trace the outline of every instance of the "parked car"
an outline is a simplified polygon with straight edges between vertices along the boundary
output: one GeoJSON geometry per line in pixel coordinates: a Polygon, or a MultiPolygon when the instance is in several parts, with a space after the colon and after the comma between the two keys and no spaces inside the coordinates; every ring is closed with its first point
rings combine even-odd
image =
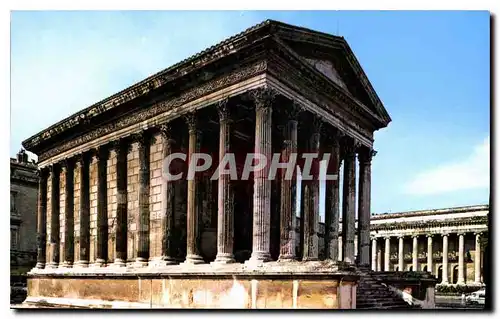
{"type": "Polygon", "coordinates": [[[466,297],[466,303],[469,304],[473,304],[484,305],[485,303],[485,290],[483,289],[472,293],[467,296],[466,297]]]}

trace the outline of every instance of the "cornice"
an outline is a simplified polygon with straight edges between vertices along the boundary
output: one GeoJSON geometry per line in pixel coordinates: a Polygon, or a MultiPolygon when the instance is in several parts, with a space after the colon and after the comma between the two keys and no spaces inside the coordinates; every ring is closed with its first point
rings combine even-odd
{"type": "Polygon", "coordinates": [[[423,216],[432,215],[437,215],[459,213],[465,213],[481,211],[489,211],[489,205],[474,205],[472,206],[468,206],[445,208],[440,209],[424,210],[412,211],[391,213],[375,214],[371,215],[371,220],[378,220],[398,218],[409,217],[423,216]]]}
{"type": "Polygon", "coordinates": [[[370,229],[373,230],[386,230],[405,229],[428,228],[434,227],[453,226],[459,226],[488,224],[488,220],[487,216],[474,216],[472,217],[455,219],[443,220],[434,220],[422,221],[422,220],[410,222],[396,222],[380,224],[371,224],[370,229]]]}

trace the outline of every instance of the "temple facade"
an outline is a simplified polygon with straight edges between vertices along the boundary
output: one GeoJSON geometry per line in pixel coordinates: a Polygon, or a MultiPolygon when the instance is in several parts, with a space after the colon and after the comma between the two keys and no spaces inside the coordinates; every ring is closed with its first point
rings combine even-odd
{"type": "MultiPolygon", "coordinates": [[[[235,288],[234,278],[238,278],[246,301],[240,306],[254,308],[277,306],[303,308],[354,308],[357,277],[353,266],[370,268],[370,198],[374,132],[388,125],[390,118],[344,38],[272,21],[266,21],[142,81],[57,123],[23,142],[24,148],[38,155],[40,172],[38,208],[38,248],[37,264],[30,274],[28,293],[30,301],[55,299],[58,304],[69,294],[81,301],[108,298],[126,301],[128,305],[168,307],[217,307],[223,305],[211,293],[215,278],[226,278],[218,297],[235,288]],[[284,163],[294,154],[331,154],[327,174],[336,175],[343,169],[343,180],[326,180],[326,225],[324,233],[324,254],[320,257],[319,214],[319,161],[312,161],[311,172],[316,178],[301,183],[300,223],[296,226],[297,181],[279,173],[271,180],[268,165],[245,178],[246,155],[250,153],[262,154],[268,159],[278,153],[284,163]],[[214,159],[222,160],[229,153],[234,155],[238,179],[222,173],[213,181],[214,166],[189,178],[172,180],[165,177],[165,160],[175,153],[185,154],[188,161],[176,160],[167,165],[169,172],[185,176],[189,170],[189,161],[198,153],[211,154],[214,159]],[[207,286],[198,301],[194,301],[189,285],[207,286]],[[167,288],[166,277],[179,281],[167,288]],[[154,288],[144,291],[146,277],[154,288]],[[138,288],[139,295],[122,295],[138,288]],[[90,297],[85,295],[90,289],[96,293],[90,297]],[[282,286],[275,287],[277,275],[282,286]],[[339,234],[343,238],[341,247],[338,243],[339,234]],[[340,252],[343,263],[336,261],[340,252]],[[339,187],[344,197],[340,202],[339,187]],[[117,281],[124,276],[130,281],[117,281]]],[[[296,164],[304,171],[304,161],[296,164]]]]}

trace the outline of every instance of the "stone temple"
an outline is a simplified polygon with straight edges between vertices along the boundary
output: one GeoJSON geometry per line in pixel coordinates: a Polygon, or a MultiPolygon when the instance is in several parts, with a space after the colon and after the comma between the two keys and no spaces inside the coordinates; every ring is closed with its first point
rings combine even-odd
{"type": "MultiPolygon", "coordinates": [[[[361,276],[360,269],[370,270],[371,256],[370,220],[371,165],[375,131],[386,127],[391,119],[344,38],[268,20],[174,65],[53,125],[23,142],[25,149],[38,155],[40,173],[37,224],[37,265],[29,274],[27,303],[90,307],[175,308],[356,308],[356,291],[361,276]],[[176,151],[190,156],[199,152],[210,153],[217,159],[234,152],[239,175],[247,153],[280,154],[286,159],[293,153],[331,153],[327,173],[336,174],[343,169],[343,180],[326,180],[324,243],[324,254],[319,255],[319,180],[301,181],[300,213],[296,211],[297,179],[267,179],[267,168],[257,172],[248,180],[232,180],[226,174],[211,180],[212,171],[197,173],[194,179],[167,180],[163,173],[163,160],[176,151]]],[[[187,171],[186,162],[177,161],[169,168],[180,173],[187,171]]],[[[311,171],[317,172],[319,164],[315,161],[311,171]]]]}

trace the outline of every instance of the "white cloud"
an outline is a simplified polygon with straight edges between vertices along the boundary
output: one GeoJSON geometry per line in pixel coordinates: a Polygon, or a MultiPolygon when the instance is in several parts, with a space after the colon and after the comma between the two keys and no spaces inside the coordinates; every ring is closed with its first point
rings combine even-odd
{"type": "Polygon", "coordinates": [[[437,167],[430,170],[419,173],[413,180],[406,185],[405,191],[410,194],[421,195],[439,194],[461,190],[484,188],[488,188],[490,181],[490,140],[488,136],[482,143],[476,146],[468,157],[462,160],[448,163],[437,167]]]}

